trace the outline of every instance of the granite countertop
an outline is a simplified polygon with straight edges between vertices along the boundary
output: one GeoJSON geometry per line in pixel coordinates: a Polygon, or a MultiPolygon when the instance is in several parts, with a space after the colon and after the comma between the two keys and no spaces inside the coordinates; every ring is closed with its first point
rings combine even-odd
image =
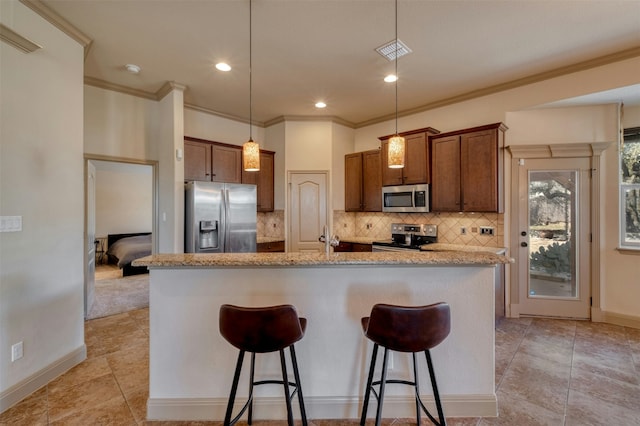
{"type": "Polygon", "coordinates": [[[262,237],[258,236],[257,239],[257,244],[266,243],[270,243],[274,242],[283,241],[285,240],[284,237],[262,237]]]}
{"type": "Polygon", "coordinates": [[[231,253],[209,254],[200,253],[180,254],[157,254],[137,259],[133,262],[133,266],[147,266],[152,268],[193,267],[284,266],[358,265],[421,265],[448,266],[457,265],[464,266],[504,264],[513,262],[511,258],[486,252],[466,252],[458,251],[426,252],[416,251],[414,252],[353,252],[331,253],[327,255],[323,253],[231,253]]]}

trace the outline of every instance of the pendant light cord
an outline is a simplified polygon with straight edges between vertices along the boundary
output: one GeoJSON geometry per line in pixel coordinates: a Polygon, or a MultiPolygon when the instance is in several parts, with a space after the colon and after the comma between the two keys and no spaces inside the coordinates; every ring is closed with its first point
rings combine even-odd
{"type": "Polygon", "coordinates": [[[398,15],[397,0],[395,0],[395,74],[396,78],[395,85],[395,134],[398,135],[398,74],[398,41],[398,15]]]}
{"type": "Polygon", "coordinates": [[[252,0],[249,0],[249,61],[249,110],[250,116],[249,120],[250,130],[250,136],[249,140],[252,141],[252,0]]]}

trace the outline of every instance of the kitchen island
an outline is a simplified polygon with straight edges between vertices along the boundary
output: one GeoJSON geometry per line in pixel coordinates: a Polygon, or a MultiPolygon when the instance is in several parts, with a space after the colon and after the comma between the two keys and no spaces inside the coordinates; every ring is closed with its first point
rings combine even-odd
{"type": "MultiPolygon", "coordinates": [[[[451,305],[451,335],[432,352],[446,416],[495,416],[497,412],[494,373],[494,265],[509,262],[509,258],[491,253],[452,252],[322,253],[158,254],[136,260],[136,265],[150,268],[150,378],[147,416],[149,420],[223,420],[237,352],[218,332],[218,308],[224,303],[246,306],[264,306],[289,303],[295,305],[299,314],[309,320],[305,336],[296,346],[307,412],[309,419],[358,418],[362,405],[371,345],[362,334],[360,318],[368,315],[374,303],[423,305],[444,301],[451,305]]],[[[255,392],[255,419],[285,419],[286,415],[281,386],[264,386],[255,392]]],[[[416,410],[409,386],[388,386],[383,417],[412,417],[416,410]]],[[[257,356],[256,379],[275,378],[280,374],[279,357],[274,353],[257,356]]],[[[389,377],[408,378],[410,369],[408,354],[393,353],[389,377]]],[[[419,361],[421,392],[428,404],[433,400],[423,356],[419,361]]],[[[237,401],[239,407],[247,393],[247,376],[244,370],[237,401]]]]}

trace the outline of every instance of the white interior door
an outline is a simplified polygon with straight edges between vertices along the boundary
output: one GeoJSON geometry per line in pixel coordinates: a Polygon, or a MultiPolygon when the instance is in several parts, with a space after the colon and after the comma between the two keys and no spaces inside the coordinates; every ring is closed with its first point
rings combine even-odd
{"type": "Polygon", "coordinates": [[[328,177],[326,172],[289,172],[289,234],[287,239],[288,245],[288,251],[297,252],[318,252],[324,250],[324,245],[317,240],[322,234],[324,226],[328,224],[327,217],[327,183],[328,177]]]}
{"type": "Polygon", "coordinates": [[[95,183],[96,169],[91,161],[87,161],[86,204],[86,238],[85,243],[86,251],[85,286],[85,307],[85,319],[90,310],[94,301],[95,295],[95,209],[95,183]]]}
{"type": "Polygon", "coordinates": [[[517,254],[517,284],[519,297],[517,311],[522,315],[532,315],[589,319],[591,305],[590,283],[591,227],[590,220],[591,166],[589,158],[522,159],[513,173],[517,175],[518,205],[514,217],[518,224],[517,235],[513,235],[513,247],[517,254]]]}

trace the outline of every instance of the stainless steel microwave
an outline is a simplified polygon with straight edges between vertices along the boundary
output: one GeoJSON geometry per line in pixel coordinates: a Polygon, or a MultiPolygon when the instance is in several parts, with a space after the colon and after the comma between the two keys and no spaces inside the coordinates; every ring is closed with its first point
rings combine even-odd
{"type": "Polygon", "coordinates": [[[382,212],[401,212],[405,213],[418,212],[429,212],[429,184],[418,184],[416,185],[386,186],[382,188],[382,201],[383,205],[382,212]]]}

